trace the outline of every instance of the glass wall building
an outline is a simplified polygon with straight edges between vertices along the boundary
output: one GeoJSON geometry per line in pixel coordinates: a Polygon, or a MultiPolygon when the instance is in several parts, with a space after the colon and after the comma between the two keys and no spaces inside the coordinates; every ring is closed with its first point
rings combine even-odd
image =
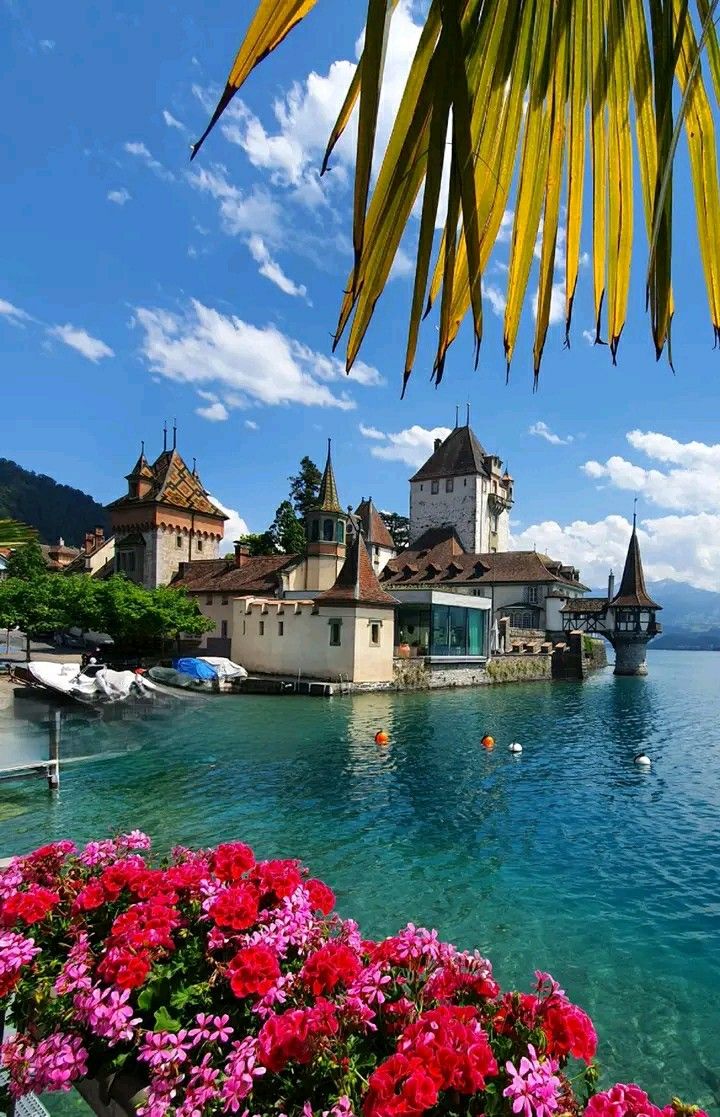
{"type": "Polygon", "coordinates": [[[489,599],[467,595],[440,592],[429,590],[397,591],[399,602],[396,618],[396,638],[399,654],[444,659],[484,659],[488,657],[491,604],[489,599]]]}

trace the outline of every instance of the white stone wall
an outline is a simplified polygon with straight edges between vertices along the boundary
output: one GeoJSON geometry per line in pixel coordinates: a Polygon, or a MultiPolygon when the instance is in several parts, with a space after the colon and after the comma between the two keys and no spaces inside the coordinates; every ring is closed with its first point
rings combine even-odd
{"type": "Polygon", "coordinates": [[[232,631],[233,605],[235,598],[231,595],[223,595],[219,593],[203,594],[192,594],[202,614],[214,622],[215,628],[209,632],[202,635],[200,644],[200,648],[207,648],[208,637],[212,640],[222,637],[222,621],[227,621],[227,635],[230,639],[232,631]]]}
{"type": "Polygon", "coordinates": [[[392,610],[355,609],[348,606],[322,606],[317,612],[310,602],[268,601],[236,598],[233,605],[231,654],[233,659],[252,672],[320,679],[331,681],[384,682],[392,679],[394,620],[392,610]],[[331,621],[341,621],[341,646],[330,645],[331,621]],[[380,646],[371,646],[370,624],[380,623],[380,646]]]}
{"type": "Polygon", "coordinates": [[[373,568],[376,574],[379,575],[386,565],[396,554],[396,550],[385,547],[372,544],[367,544],[373,568]]]}
{"type": "Polygon", "coordinates": [[[161,526],[143,533],[146,543],[144,583],[149,589],[168,584],[179,569],[180,563],[200,559],[217,559],[219,555],[219,539],[212,537],[203,537],[197,533],[193,534],[191,547],[190,532],[186,529],[178,530],[170,526],[166,527],[161,526]],[[200,550],[197,545],[199,540],[203,542],[200,550]],[[178,536],[181,540],[181,546],[177,544],[178,536]]]}
{"type": "Polygon", "coordinates": [[[471,476],[453,478],[453,492],[446,491],[446,479],[439,479],[437,493],[432,493],[433,481],[427,480],[410,482],[410,540],[411,544],[428,529],[446,526],[454,527],[466,552],[475,552],[481,549],[481,527],[478,515],[478,504],[482,483],[482,478],[471,476]]]}

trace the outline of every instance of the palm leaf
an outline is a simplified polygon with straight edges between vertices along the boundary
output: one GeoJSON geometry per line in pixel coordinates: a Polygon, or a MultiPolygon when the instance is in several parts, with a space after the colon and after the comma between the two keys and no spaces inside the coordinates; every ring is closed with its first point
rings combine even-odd
{"type": "MultiPolygon", "coordinates": [[[[472,313],[476,345],[480,344],[482,325],[481,280],[509,209],[514,213],[508,270],[504,338],[508,366],[514,354],[537,246],[540,259],[532,366],[537,376],[547,337],[553,289],[563,271],[567,343],[583,248],[584,177],[589,160],[591,192],[589,246],[597,341],[601,338],[601,312],[606,305],[608,338],[614,360],[628,311],[633,250],[633,208],[637,180],[648,238],[647,299],[651,330],[658,356],[669,342],[673,309],[672,276],[673,164],[680,135],[686,136],[701,258],[712,326],[720,338],[720,201],[716,128],[700,62],[706,50],[716,99],[720,105],[720,48],[714,22],[720,0],[542,0],[432,0],[386,150],[376,170],[376,136],[388,31],[397,0],[365,0],[365,47],[329,141],[322,169],[355,110],[359,109],[353,215],[354,261],[340,309],[335,346],[350,323],[345,364],[349,370],[362,345],[420,191],[424,188],[405,360],[404,384],[415,363],[423,304],[428,312],[440,298],[435,378],[441,380],[447,353],[468,310],[472,313]],[[442,173],[451,166],[448,211],[440,215],[442,173]],[[558,260],[563,206],[567,211],[564,269],[558,260]],[[437,224],[444,228],[433,262],[437,224]]],[[[221,99],[193,155],[252,70],[315,5],[316,0],[260,0],[221,99]]]]}
{"type": "Polygon", "coordinates": [[[17,547],[32,541],[36,538],[36,532],[33,528],[14,520],[7,518],[0,518],[0,547],[4,548],[17,547]]]}

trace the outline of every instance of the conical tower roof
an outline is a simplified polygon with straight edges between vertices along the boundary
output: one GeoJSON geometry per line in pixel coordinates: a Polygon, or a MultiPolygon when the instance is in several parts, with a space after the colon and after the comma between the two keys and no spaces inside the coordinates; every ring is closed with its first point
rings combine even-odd
{"type": "Polygon", "coordinates": [[[611,602],[613,606],[628,607],[635,607],[658,610],[663,608],[652,600],[647,592],[636,528],[636,516],[633,515],[633,527],[620,586],[618,592],[611,602]]]}
{"type": "Polygon", "coordinates": [[[144,448],[144,441],[141,444],[141,452],[138,459],[130,473],[126,476],[128,480],[132,479],[134,480],[142,477],[152,479],[153,473],[145,455],[144,448]]]}
{"type": "Polygon", "coordinates": [[[356,532],[348,549],[347,556],[334,585],[316,596],[315,601],[319,603],[332,604],[361,604],[392,608],[399,602],[382,588],[375,573],[361,532],[356,532]]]}
{"type": "Polygon", "coordinates": [[[331,440],[328,438],[328,447],[327,458],[319,490],[317,507],[322,511],[340,514],[344,514],[339,500],[331,457],[331,440]]]}

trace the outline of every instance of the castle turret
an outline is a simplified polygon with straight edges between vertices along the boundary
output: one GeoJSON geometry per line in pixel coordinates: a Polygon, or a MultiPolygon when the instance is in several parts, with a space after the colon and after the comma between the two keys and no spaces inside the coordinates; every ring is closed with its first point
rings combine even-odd
{"type": "Polygon", "coordinates": [[[320,486],[317,505],[308,512],[306,519],[307,548],[306,581],[305,590],[325,590],[335,582],[346,557],[346,535],[348,519],[340,504],[331,457],[331,440],[328,439],[327,459],[320,486]]]}
{"type": "Polygon", "coordinates": [[[647,675],[646,655],[647,643],[662,631],[656,620],[656,613],[662,608],[649,595],[646,587],[636,527],[636,515],[634,515],[632,531],[619,590],[609,603],[612,613],[612,631],[607,634],[616,652],[615,675],[647,675]]]}

